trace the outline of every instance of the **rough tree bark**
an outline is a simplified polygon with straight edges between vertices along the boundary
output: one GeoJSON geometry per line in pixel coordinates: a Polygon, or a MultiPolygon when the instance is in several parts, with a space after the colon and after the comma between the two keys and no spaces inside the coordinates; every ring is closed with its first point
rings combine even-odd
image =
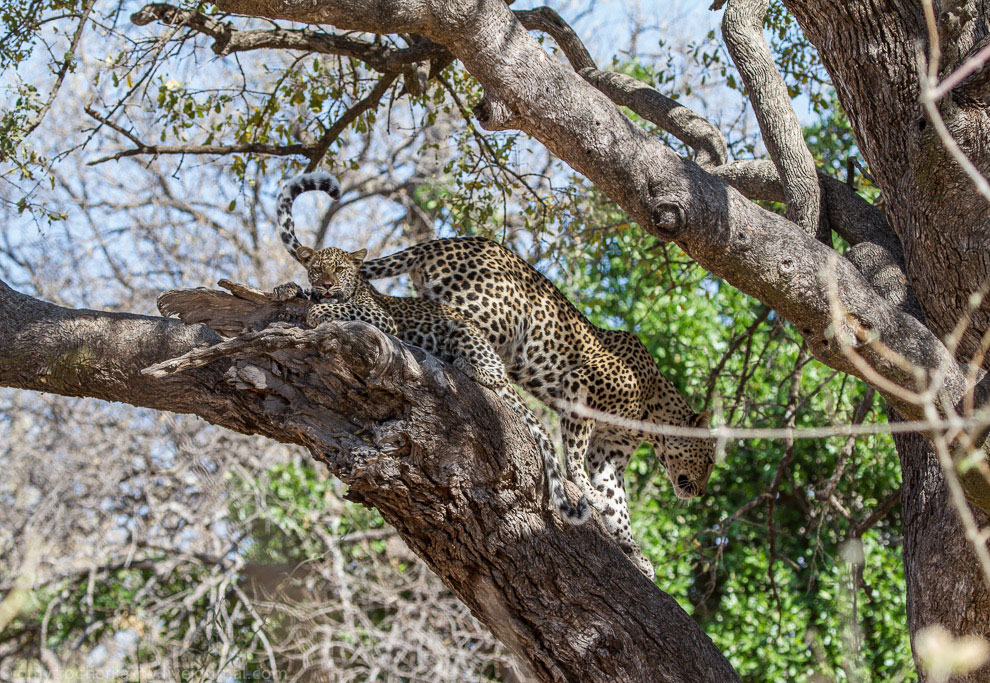
{"type": "MultiPolygon", "coordinates": [[[[773,75],[750,70],[746,82],[768,144],[770,161],[726,162],[725,142],[716,128],[694,113],[624,77],[599,70],[573,31],[549,8],[514,13],[503,0],[219,0],[220,9],[246,15],[330,25],[345,30],[419,35],[418,43],[406,50],[387,50],[359,40],[288,31],[239,32],[211,18],[155,4],[134,19],[179,24],[213,37],[218,54],[262,46],[354,55],[390,78],[418,60],[460,60],[486,91],[475,112],[488,130],[515,128],[529,134],[594,183],[652,235],[675,241],[695,260],[730,283],[763,301],[796,326],[819,361],[864,379],[905,419],[925,419],[926,407],[913,392],[926,392],[941,416],[961,413],[968,398],[980,406],[987,392],[985,375],[977,372],[975,393],[963,364],[977,354],[990,324],[990,305],[980,302],[956,348],[941,341],[969,311],[971,293],[990,281],[988,207],[945,150],[919,105],[919,54],[929,43],[921,3],[911,0],[784,0],[823,59],[884,199],[882,212],[833,180],[819,177],[816,187],[795,121],[773,75]],[[694,150],[696,161],[682,158],[621,114],[618,103],[666,129],[694,150]],[[551,58],[527,32],[531,29],[551,34],[570,64],[551,58]],[[838,233],[854,247],[843,256],[815,237],[817,227],[838,233]],[[788,218],[764,211],[749,200],[767,197],[788,202],[788,218]]],[[[956,513],[949,504],[943,473],[927,439],[919,435],[897,438],[903,473],[904,547],[911,633],[938,622],[953,632],[990,635],[990,597],[956,513]]],[[[114,342],[55,349],[51,368],[19,385],[18,364],[42,370],[49,361],[26,352],[0,364],[2,383],[37,388],[52,380],[65,392],[113,397],[114,375],[147,389],[149,381],[104,364],[92,372],[88,356],[114,342]]],[[[557,642],[521,619],[495,633],[513,647],[536,643],[535,667],[545,677],[578,675],[576,667],[554,673],[553,667],[594,660],[603,668],[628,655],[626,635],[613,657],[611,635],[637,617],[627,612],[616,625],[602,624],[581,656],[557,642]]],[[[986,106],[989,68],[959,83],[939,104],[947,126],[980,171],[990,170],[990,121],[986,106]]],[[[989,0],[934,2],[946,74],[987,44],[989,0]]],[[[726,18],[740,70],[768,64],[757,19],[766,3],[738,0],[726,18]]],[[[157,321],[154,360],[211,339],[157,321]]],[[[185,378],[218,392],[216,399],[238,406],[254,393],[229,389],[208,365],[185,378]]],[[[965,482],[979,525],[990,524],[990,487],[978,477],[965,482]]],[[[472,424],[438,393],[416,395],[470,433],[488,423],[472,424]]],[[[316,452],[340,458],[350,432],[341,425],[316,452]]],[[[453,581],[454,589],[486,620],[494,609],[464,584],[453,581]]],[[[304,418],[283,412],[263,417],[300,430],[299,441],[309,443],[304,418]]],[[[94,317],[91,324],[131,335],[134,320],[94,317]]],[[[378,420],[371,407],[334,405],[349,420],[378,420]]],[[[479,446],[463,445],[459,455],[491,474],[479,446]]],[[[503,505],[501,495],[511,495],[489,482],[480,488],[486,505],[503,505]]],[[[540,615],[558,611],[534,595],[517,597],[540,615]]],[[[225,418],[206,401],[205,416],[237,429],[237,411],[225,418]]],[[[590,531],[579,529],[554,551],[572,552],[590,531]]],[[[273,363],[267,350],[243,348],[244,359],[273,363]]],[[[449,494],[475,500],[472,487],[447,485],[449,494]]],[[[473,472],[452,458],[458,481],[472,482],[473,472]]],[[[958,680],[990,681],[990,667],[958,680]]],[[[70,325],[73,334],[91,334],[81,317],[70,325]]],[[[448,530],[451,520],[438,510],[435,529],[448,530]]],[[[478,570],[459,550],[450,562],[478,570]]],[[[279,438],[268,421],[250,429],[279,438]]],[[[353,344],[355,368],[369,366],[353,344]]],[[[0,290],[16,312],[21,298],[0,290]]],[[[428,552],[443,546],[412,542],[412,547],[428,552]]],[[[553,636],[585,641],[554,626],[553,636]]],[[[357,479],[356,495],[375,495],[357,479]]],[[[553,599],[572,600],[557,585],[553,599]]],[[[252,369],[244,379],[254,384],[261,379],[252,369]]],[[[976,356],[977,364],[990,369],[990,358],[976,356]]],[[[342,394],[360,403],[367,394],[342,394]]],[[[287,362],[288,350],[271,351],[287,362]]],[[[705,654],[705,665],[723,666],[705,654]]],[[[415,481],[429,489],[436,481],[415,481]]]]}
{"type": "MultiPolygon", "coordinates": [[[[349,487],[348,498],[377,508],[408,544],[541,681],[731,681],[739,678],[708,637],[668,594],[662,593],[632,565],[596,522],[578,527],[565,526],[550,509],[532,441],[517,417],[491,394],[454,369],[362,323],[335,323],[309,331],[295,326],[272,327],[224,341],[204,324],[187,325],[175,319],[66,309],[21,295],[0,282],[0,385],[122,402],[166,411],[196,414],[216,425],[304,446],[349,487]],[[156,363],[158,372],[141,372],[156,363]]],[[[181,311],[188,321],[204,320],[225,334],[266,325],[273,319],[298,318],[300,312],[239,289],[243,299],[200,289],[165,296],[163,310],[181,311]]]]}
{"type": "MultiPolygon", "coordinates": [[[[874,234],[846,259],[793,222],[760,209],[720,177],[681,157],[629,121],[603,91],[541,50],[520,19],[500,0],[429,2],[389,0],[318,3],[302,0],[219,2],[221,9],[248,15],[300,21],[374,33],[416,32],[447,48],[486,89],[478,112],[482,125],[491,129],[517,128],[529,134],[590,180],[652,234],[676,242],[701,265],[769,305],[796,326],[819,361],[864,379],[883,393],[890,406],[907,419],[923,418],[923,406],[899,389],[922,390],[926,378],[944,378],[932,397],[942,415],[956,414],[970,389],[962,367],[941,340],[966,310],[970,293],[990,277],[986,245],[987,206],[974,193],[924,120],[919,102],[917,46],[926,44],[923,16],[918,2],[859,0],[795,0],[787,3],[822,56],[885,199],[885,221],[876,221],[853,201],[823,207],[833,230],[857,214],[870,220],[860,231],[874,234]],[[846,315],[834,322],[832,302],[836,297],[846,315]],[[925,316],[919,316],[906,285],[912,286],[925,316]],[[923,372],[922,383],[907,364],[923,372]],[[906,261],[902,276],[890,276],[906,261]],[[896,362],[889,350],[909,363],[896,362]]],[[[990,638],[990,595],[980,577],[973,554],[946,500],[942,474],[930,451],[904,439],[899,440],[904,471],[905,548],[912,633],[929,623],[941,623],[956,633],[978,633],[990,638]],[[953,601],[944,600],[951,586],[953,601]]],[[[987,169],[988,120],[984,103],[985,77],[944,106],[947,121],[980,169],[987,169]]],[[[957,64],[987,37],[986,2],[949,3],[940,18],[945,36],[953,40],[957,64]]],[[[976,351],[989,321],[981,306],[957,351],[966,359],[976,351]]],[[[990,490],[978,477],[966,489],[971,502],[990,511],[990,490]]],[[[779,178],[786,198],[809,195],[779,178]]],[[[987,667],[968,680],[990,680],[987,667]]],[[[573,65],[574,53],[555,35],[573,65]]],[[[734,177],[755,180],[752,174],[734,172],[734,177]]],[[[987,524],[986,514],[977,511],[977,522],[987,524]]]]}

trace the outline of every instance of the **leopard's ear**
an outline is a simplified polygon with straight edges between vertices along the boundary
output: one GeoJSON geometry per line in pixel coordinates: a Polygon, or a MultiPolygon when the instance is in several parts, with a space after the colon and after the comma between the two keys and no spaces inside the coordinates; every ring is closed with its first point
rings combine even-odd
{"type": "Polygon", "coordinates": [[[710,411],[704,411],[704,412],[697,414],[694,419],[694,426],[700,428],[709,428],[711,420],[711,415],[710,411]]]}
{"type": "Polygon", "coordinates": [[[363,262],[367,254],[367,249],[362,249],[349,253],[349,258],[360,266],[363,262]]]}
{"type": "Polygon", "coordinates": [[[296,257],[304,267],[307,267],[314,257],[316,252],[312,249],[308,247],[301,246],[296,249],[296,257]]]}

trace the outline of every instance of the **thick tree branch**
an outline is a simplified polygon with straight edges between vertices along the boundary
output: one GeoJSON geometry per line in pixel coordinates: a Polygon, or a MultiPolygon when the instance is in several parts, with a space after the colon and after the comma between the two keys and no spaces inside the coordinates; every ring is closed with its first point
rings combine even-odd
{"type": "MultiPolygon", "coordinates": [[[[882,245],[891,252],[894,259],[903,263],[903,252],[900,241],[890,228],[882,212],[858,195],[853,188],[839,180],[823,173],[817,173],[822,200],[822,208],[832,228],[852,245],[862,242],[872,242],[882,245]]],[[[734,161],[708,171],[713,175],[724,180],[750,199],[786,203],[786,194],[775,166],[771,160],[750,160],[746,161],[734,161]]]]}
{"type": "MultiPolygon", "coordinates": [[[[596,524],[563,528],[545,497],[541,471],[527,432],[511,411],[456,370],[362,323],[330,323],[313,330],[275,326],[224,342],[222,358],[215,351],[221,339],[204,325],[189,326],[173,319],[66,309],[18,294],[0,282],[0,385],[120,401],[156,409],[191,413],[233,430],[303,445],[349,486],[348,498],[377,508],[408,544],[470,608],[542,680],[738,681],[737,676],[709,639],[675,601],[647,581],[596,524]],[[207,365],[153,377],[140,369],[184,354],[212,352],[219,358],[207,365]]],[[[297,316],[304,301],[281,308],[256,292],[227,285],[245,299],[205,290],[187,290],[162,297],[163,307],[210,323],[225,332],[258,326],[279,315],[297,316]]]]}
{"type": "Polygon", "coordinates": [[[723,15],[722,32],[728,49],[747,89],[767,150],[777,169],[785,192],[788,217],[809,233],[830,244],[829,235],[820,229],[820,194],[814,160],[804,141],[801,126],[791,105],[786,86],[775,64],[763,34],[763,22],[768,6],[767,0],[730,0],[723,15]]]}
{"type": "MultiPolygon", "coordinates": [[[[720,165],[726,162],[726,143],[718,128],[696,113],[639,81],[623,74],[598,70],[581,40],[568,24],[552,8],[542,7],[526,11],[517,11],[516,15],[528,29],[544,31],[552,36],[564,52],[574,69],[617,104],[627,107],[670,133],[696,151],[696,161],[705,168],[720,165]]],[[[264,48],[297,50],[354,57],[363,61],[372,68],[387,74],[415,62],[439,59],[445,66],[452,58],[446,47],[425,39],[407,49],[398,49],[341,36],[309,30],[237,30],[229,23],[195,11],[185,10],[163,3],[148,4],[130,18],[133,23],[143,25],[156,21],[169,25],[180,25],[214,38],[213,51],[219,55],[264,48]]],[[[499,116],[484,119],[495,130],[505,125],[499,116]]],[[[432,68],[426,78],[432,78],[439,69],[432,68]]]]}
{"type": "MultiPolygon", "coordinates": [[[[853,248],[846,252],[847,257],[886,301],[917,318],[921,316],[920,307],[907,281],[903,250],[899,240],[889,226],[883,213],[860,197],[849,185],[823,173],[818,173],[822,203],[822,218],[826,227],[843,237],[853,248]]],[[[709,171],[714,175],[722,179],[751,199],[786,203],[786,197],[776,168],[770,160],[734,161],[709,171]]]]}
{"type": "Polygon", "coordinates": [[[310,30],[269,29],[265,30],[236,30],[230,22],[223,21],[197,11],[183,10],[165,3],[152,3],[130,16],[133,24],[143,26],[157,20],[166,25],[183,26],[214,39],[212,49],[219,57],[238,52],[262,49],[297,50],[350,57],[363,61],[370,67],[381,72],[397,71],[403,66],[418,62],[442,57],[448,54],[446,48],[430,41],[424,41],[408,48],[398,49],[383,44],[359,40],[350,37],[310,30]]]}

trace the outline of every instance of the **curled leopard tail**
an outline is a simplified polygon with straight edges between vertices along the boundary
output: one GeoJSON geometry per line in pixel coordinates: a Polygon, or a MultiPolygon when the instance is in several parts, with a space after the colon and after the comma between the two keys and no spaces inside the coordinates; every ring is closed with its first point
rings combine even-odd
{"type": "Polygon", "coordinates": [[[335,199],[340,198],[340,186],[337,180],[327,173],[318,172],[304,174],[288,180],[281,189],[277,201],[277,218],[280,237],[292,257],[298,260],[297,250],[302,246],[296,237],[292,215],[292,207],[295,200],[300,194],[311,191],[323,191],[335,199]]]}
{"type": "Polygon", "coordinates": [[[506,384],[497,390],[498,395],[504,399],[523,420],[536,443],[541,457],[551,501],[561,518],[569,524],[578,525],[585,523],[590,515],[590,508],[586,496],[582,495],[575,506],[571,506],[567,497],[559,464],[549,438],[533,413],[527,408],[510,384],[506,384]]]}

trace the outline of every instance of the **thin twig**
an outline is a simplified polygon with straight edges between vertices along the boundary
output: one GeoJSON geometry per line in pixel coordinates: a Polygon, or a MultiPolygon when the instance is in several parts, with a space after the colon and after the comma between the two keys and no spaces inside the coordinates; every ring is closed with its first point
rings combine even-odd
{"type": "Polygon", "coordinates": [[[901,499],[901,490],[895,490],[888,495],[867,518],[855,525],[852,530],[852,536],[857,538],[862,537],[864,533],[885,517],[901,499]]]}
{"type": "Polygon", "coordinates": [[[734,338],[725,352],[713,370],[709,373],[709,377],[707,383],[704,406],[708,407],[714,390],[716,381],[727,362],[732,355],[744,341],[750,338],[758,327],[766,320],[772,309],[765,306],[763,310],[754,320],[742,333],[734,338]]]}
{"type": "Polygon", "coordinates": [[[399,76],[399,71],[385,73],[367,96],[350,107],[326,132],[316,144],[308,156],[310,160],[305,170],[307,173],[315,170],[331,145],[347,127],[362,114],[378,104],[381,99],[399,76]]]}
{"type": "Polygon", "coordinates": [[[31,134],[41,123],[52,106],[72,63],[82,34],[96,0],[86,0],[82,8],[78,26],[73,34],[70,45],[60,66],[56,79],[46,101],[34,118],[26,127],[23,133],[24,138],[31,134]]]}

